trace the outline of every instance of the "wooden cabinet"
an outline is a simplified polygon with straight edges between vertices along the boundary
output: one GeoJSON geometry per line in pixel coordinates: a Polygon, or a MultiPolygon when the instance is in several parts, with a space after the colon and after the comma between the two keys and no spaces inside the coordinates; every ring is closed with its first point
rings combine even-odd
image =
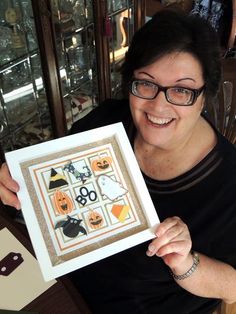
{"type": "Polygon", "coordinates": [[[121,96],[121,85],[119,69],[133,34],[144,23],[145,9],[145,0],[17,0],[2,0],[0,4],[0,124],[0,149],[1,153],[0,160],[4,160],[4,152],[44,141],[65,135],[71,127],[72,123],[81,118],[106,98],[112,97],[117,98],[121,96]]]}

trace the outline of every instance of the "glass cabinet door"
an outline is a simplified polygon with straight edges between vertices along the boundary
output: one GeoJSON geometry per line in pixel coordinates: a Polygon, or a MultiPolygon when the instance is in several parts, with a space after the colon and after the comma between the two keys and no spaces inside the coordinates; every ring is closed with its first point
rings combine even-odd
{"type": "Polygon", "coordinates": [[[34,144],[52,138],[51,123],[41,68],[41,63],[39,54],[31,3],[31,1],[23,0],[19,1],[15,0],[2,0],[0,3],[0,138],[2,151],[6,151],[34,144]]]}
{"type": "Polygon", "coordinates": [[[65,110],[67,129],[69,130],[73,122],[81,118],[94,108],[97,104],[98,100],[96,56],[95,37],[95,32],[93,20],[93,15],[92,0],[52,0],[51,2],[55,32],[56,47],[61,81],[63,100],[65,110]]]}

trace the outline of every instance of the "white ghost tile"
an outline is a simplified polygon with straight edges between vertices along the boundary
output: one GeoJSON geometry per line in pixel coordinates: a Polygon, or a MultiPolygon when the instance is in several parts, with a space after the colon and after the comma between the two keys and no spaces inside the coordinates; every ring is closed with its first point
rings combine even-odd
{"type": "Polygon", "coordinates": [[[101,191],[101,194],[104,195],[112,201],[123,195],[127,193],[128,191],[121,186],[120,183],[114,180],[110,177],[106,175],[100,175],[98,178],[98,184],[101,191]]]}

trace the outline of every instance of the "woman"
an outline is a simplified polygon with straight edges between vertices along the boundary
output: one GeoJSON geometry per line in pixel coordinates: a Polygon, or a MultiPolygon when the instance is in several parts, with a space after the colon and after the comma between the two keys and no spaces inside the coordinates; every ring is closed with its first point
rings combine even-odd
{"type": "MultiPolygon", "coordinates": [[[[125,87],[128,87],[129,101],[108,100],[72,127],[71,133],[77,132],[112,123],[122,121],[127,131],[137,159],[161,222],[156,231],[156,238],[150,242],[139,245],[83,268],[70,274],[75,283],[94,313],[130,313],[167,314],[212,313],[222,299],[229,303],[236,301],[236,200],[234,196],[236,188],[236,150],[201,114],[205,103],[212,102],[218,90],[221,77],[220,52],[216,34],[204,21],[196,17],[170,11],[163,11],[158,13],[135,34],[127,54],[122,71],[125,87]]],[[[19,200],[12,194],[20,187],[10,177],[5,163],[0,170],[0,197],[4,203],[20,208],[19,200]]]]}

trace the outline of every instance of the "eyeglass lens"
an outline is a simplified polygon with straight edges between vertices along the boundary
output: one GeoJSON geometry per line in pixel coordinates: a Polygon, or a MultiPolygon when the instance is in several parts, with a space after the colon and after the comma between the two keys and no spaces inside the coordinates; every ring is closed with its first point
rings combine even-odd
{"type": "Polygon", "coordinates": [[[158,95],[159,91],[163,90],[165,92],[166,100],[170,102],[179,105],[188,105],[193,101],[194,97],[194,92],[191,90],[182,87],[178,87],[162,88],[157,85],[150,82],[144,81],[133,81],[133,91],[136,96],[148,99],[153,99],[158,95]]]}

